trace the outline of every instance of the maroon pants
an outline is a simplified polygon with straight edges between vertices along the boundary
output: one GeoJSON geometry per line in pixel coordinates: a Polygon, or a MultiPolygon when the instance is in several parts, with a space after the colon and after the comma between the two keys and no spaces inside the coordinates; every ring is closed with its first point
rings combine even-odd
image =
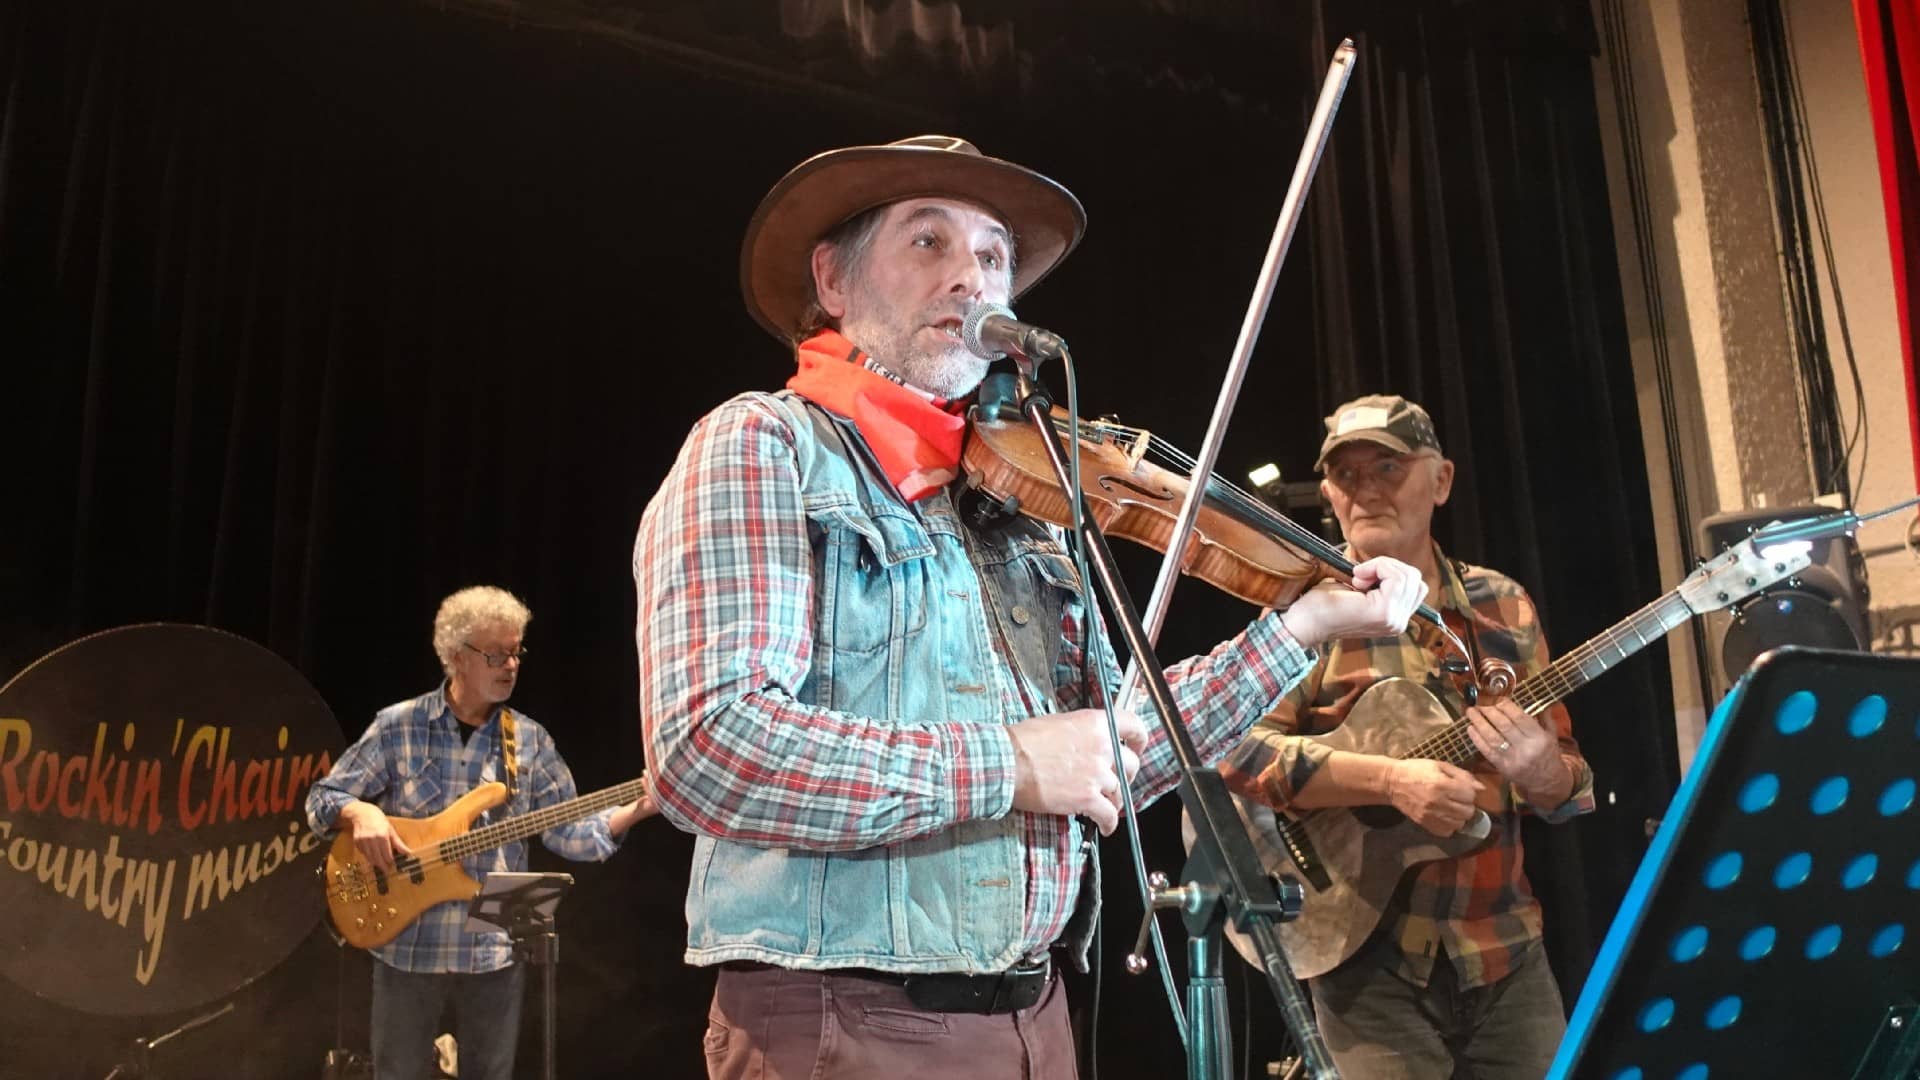
{"type": "Polygon", "coordinates": [[[983,1077],[1034,1080],[1075,1080],[1077,1073],[1064,986],[1056,975],[1037,1005],[1018,1012],[994,1015],[930,1012],[913,1006],[900,986],[861,978],[775,968],[742,971],[722,968],[718,975],[704,1043],[709,1077],[715,1080],[976,1080],[983,1077]]]}

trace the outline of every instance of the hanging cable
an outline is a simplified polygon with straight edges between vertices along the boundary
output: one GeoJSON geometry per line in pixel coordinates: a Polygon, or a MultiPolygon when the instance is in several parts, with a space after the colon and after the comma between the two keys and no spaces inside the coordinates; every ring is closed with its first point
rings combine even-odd
{"type": "Polygon", "coordinates": [[[1748,9],[1757,84],[1760,97],[1786,302],[1792,330],[1800,401],[1818,494],[1838,493],[1847,507],[1854,504],[1847,438],[1843,430],[1828,349],[1808,212],[1808,171],[1801,167],[1811,154],[1803,145],[1802,105],[1779,0],[1749,0],[1748,9]]]}
{"type": "MultiPolygon", "coordinates": [[[[1643,296],[1649,328],[1649,345],[1654,363],[1673,504],[1677,520],[1676,536],[1682,569],[1689,569],[1700,561],[1693,534],[1694,517],[1685,468],[1668,324],[1665,316],[1648,183],[1626,20],[1621,0],[1601,0],[1600,14],[1616,108],[1616,117],[1643,296]]],[[[1711,673],[1713,669],[1703,625],[1695,619],[1689,625],[1701,703],[1710,705],[1715,699],[1711,673]]]]}
{"type": "MultiPolygon", "coordinates": [[[[1081,428],[1076,369],[1069,350],[1063,350],[1060,358],[1067,385],[1069,491],[1065,492],[1072,510],[1071,536],[1077,579],[1082,583],[1086,624],[1082,686],[1091,686],[1089,667],[1097,653],[1112,659],[1115,655],[1106,639],[1092,592],[1086,583],[1090,581],[1082,539],[1084,526],[1078,446],[1081,428]]],[[[1188,1043],[1188,1028],[1180,993],[1174,983],[1158,921],[1154,914],[1131,784],[1126,779],[1119,752],[1120,743],[1112,691],[1099,694],[1121,782],[1122,811],[1129,850],[1143,911],[1149,920],[1155,961],[1182,1046],[1188,1043]]],[[[1097,1047],[1093,1059],[1093,1070],[1097,1079],[1097,1047]]],[[[1098,1020],[1097,1010],[1091,1025],[1097,1032],[1098,1020]]],[[[1101,994],[1096,980],[1096,1003],[1101,994]]]]}
{"type": "Polygon", "coordinates": [[[1845,438],[1842,451],[1847,463],[1853,464],[1858,445],[1857,472],[1848,493],[1855,496],[1864,484],[1868,449],[1868,419],[1864,389],[1845,305],[1819,173],[1817,157],[1804,121],[1808,113],[1804,98],[1804,88],[1793,49],[1792,19],[1790,10],[1782,9],[1785,31],[1786,58],[1796,118],[1800,126],[1803,156],[1811,207],[1821,246],[1821,252],[1845,360],[1853,390],[1855,424],[1845,438]]]}

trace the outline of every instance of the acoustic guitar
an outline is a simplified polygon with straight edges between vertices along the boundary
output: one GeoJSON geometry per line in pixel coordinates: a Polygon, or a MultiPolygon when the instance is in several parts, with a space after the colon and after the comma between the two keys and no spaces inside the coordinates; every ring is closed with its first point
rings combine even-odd
{"type": "MultiPolygon", "coordinates": [[[[1388,806],[1322,808],[1278,815],[1266,805],[1235,795],[1242,816],[1253,831],[1268,872],[1299,876],[1305,893],[1300,917],[1278,924],[1279,936],[1295,975],[1304,979],[1325,974],[1353,955],[1375,930],[1404,873],[1417,865],[1465,855],[1487,842],[1491,815],[1504,812],[1505,784],[1484,785],[1479,810],[1465,829],[1449,837],[1435,836],[1388,806]]],[[[1533,717],[1694,616],[1722,608],[1790,576],[1810,563],[1807,543],[1774,545],[1761,552],[1749,539],[1701,566],[1678,587],[1553,662],[1548,668],[1512,687],[1511,699],[1533,717]]],[[[1482,760],[1466,733],[1469,723],[1418,682],[1390,677],[1364,690],[1341,726],[1311,739],[1329,748],[1408,759],[1442,760],[1470,770],[1482,760]]],[[[1230,929],[1236,947],[1251,963],[1260,964],[1249,940],[1230,929]]]]}
{"type": "Polygon", "coordinates": [[[359,948],[373,948],[393,940],[425,910],[442,902],[469,900],[480,892],[480,884],[461,867],[462,859],[632,801],[646,792],[648,780],[644,773],[636,779],[476,829],[471,824],[482,813],[505,802],[508,792],[501,782],[489,782],[470,790],[441,812],[425,819],[389,818],[397,835],[412,851],[396,856],[394,872],[383,871],[366,860],[354,844],[349,829],[339,831],[320,870],[331,920],[343,939],[359,948]]]}

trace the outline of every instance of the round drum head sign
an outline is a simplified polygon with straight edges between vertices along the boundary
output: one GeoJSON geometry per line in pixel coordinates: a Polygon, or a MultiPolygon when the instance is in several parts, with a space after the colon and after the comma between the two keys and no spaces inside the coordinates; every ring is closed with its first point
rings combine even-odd
{"type": "Polygon", "coordinates": [[[48,999],[88,1013],[124,1015],[179,1011],[228,994],[280,963],[310,932],[324,910],[314,871],[325,851],[304,823],[304,797],[343,748],[333,714],[301,675],[273,653],[240,637],[203,627],[156,624],[121,628],[84,638],[43,657],[0,690],[0,972],[14,983],[48,999]]]}

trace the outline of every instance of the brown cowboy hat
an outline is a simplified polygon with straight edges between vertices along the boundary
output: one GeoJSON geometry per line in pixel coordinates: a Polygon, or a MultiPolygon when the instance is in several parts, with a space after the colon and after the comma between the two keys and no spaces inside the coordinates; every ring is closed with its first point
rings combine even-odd
{"type": "Polygon", "coordinates": [[[810,259],[813,248],[832,228],[869,209],[905,199],[923,197],[950,198],[980,206],[1007,226],[1017,241],[1012,295],[1017,298],[1046,276],[1078,243],[1087,225],[1083,207],[1070,191],[1042,174],[1007,161],[982,155],[971,142],[951,136],[925,135],[886,144],[837,149],[812,156],[787,173],[762,200],[747,227],[741,254],[741,284],[746,306],[757,322],[784,342],[790,339],[814,294],[810,259]]]}

